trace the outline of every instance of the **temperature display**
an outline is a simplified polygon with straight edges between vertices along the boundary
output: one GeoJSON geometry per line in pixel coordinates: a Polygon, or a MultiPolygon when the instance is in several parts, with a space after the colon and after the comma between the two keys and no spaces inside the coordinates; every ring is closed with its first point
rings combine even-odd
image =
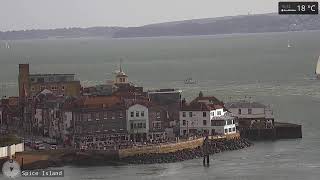
{"type": "Polygon", "coordinates": [[[318,2],[279,2],[279,14],[318,14],[318,2]]]}

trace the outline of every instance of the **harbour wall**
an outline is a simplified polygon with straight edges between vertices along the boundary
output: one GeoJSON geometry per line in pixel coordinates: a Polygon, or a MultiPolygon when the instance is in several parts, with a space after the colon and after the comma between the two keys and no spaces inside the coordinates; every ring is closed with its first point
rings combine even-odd
{"type": "MultiPolygon", "coordinates": [[[[178,151],[180,151],[186,149],[194,149],[202,146],[204,139],[205,138],[200,138],[196,139],[182,142],[173,143],[157,145],[147,146],[137,147],[125,149],[120,149],[118,153],[120,159],[123,158],[137,155],[142,154],[161,154],[172,153],[178,151]]],[[[234,134],[219,136],[210,136],[209,139],[225,139],[240,138],[240,133],[236,133],[234,134]]]]}
{"type": "Polygon", "coordinates": [[[287,139],[291,139],[302,138],[302,126],[297,124],[285,123],[275,122],[275,124],[274,128],[262,129],[245,129],[241,131],[241,137],[247,138],[251,140],[268,140],[287,139]]]}

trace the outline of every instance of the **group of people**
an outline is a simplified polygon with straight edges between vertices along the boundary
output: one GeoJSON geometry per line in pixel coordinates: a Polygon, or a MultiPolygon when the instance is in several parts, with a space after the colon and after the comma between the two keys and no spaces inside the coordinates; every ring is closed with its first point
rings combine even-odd
{"type": "Polygon", "coordinates": [[[90,138],[88,142],[87,138],[86,140],[82,140],[80,143],[80,149],[87,150],[111,150],[124,149],[129,148],[142,146],[157,145],[165,143],[169,143],[170,142],[166,139],[150,139],[146,141],[135,142],[132,140],[110,140],[110,139],[102,141],[94,141],[91,139],[90,138]]]}

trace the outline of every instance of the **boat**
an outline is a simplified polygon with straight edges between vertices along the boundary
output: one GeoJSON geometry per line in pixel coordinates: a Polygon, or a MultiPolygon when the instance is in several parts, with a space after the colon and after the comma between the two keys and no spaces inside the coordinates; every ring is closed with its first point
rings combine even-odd
{"type": "Polygon", "coordinates": [[[186,84],[197,84],[197,81],[193,80],[191,77],[184,80],[185,85],[186,84]]]}
{"type": "Polygon", "coordinates": [[[317,75],[317,79],[320,79],[320,56],[319,56],[316,67],[315,74],[317,75]]]}

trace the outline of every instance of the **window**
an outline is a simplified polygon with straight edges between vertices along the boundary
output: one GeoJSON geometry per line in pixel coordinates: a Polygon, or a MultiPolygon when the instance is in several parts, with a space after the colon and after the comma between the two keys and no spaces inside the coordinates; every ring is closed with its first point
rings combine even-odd
{"type": "Polygon", "coordinates": [[[143,123],[143,128],[146,128],[146,123],[143,123]]]}
{"type": "Polygon", "coordinates": [[[59,88],[56,86],[51,86],[51,90],[57,90],[59,88]]]}
{"type": "Polygon", "coordinates": [[[203,112],[203,117],[206,117],[207,114],[205,113],[207,112],[203,112]]]}
{"type": "Polygon", "coordinates": [[[186,120],[183,120],[183,126],[187,125],[186,124],[186,120]]]}
{"type": "Polygon", "coordinates": [[[211,126],[224,126],[226,124],[224,120],[219,120],[221,121],[216,120],[212,120],[211,122],[211,126]]]}
{"type": "Polygon", "coordinates": [[[62,90],[65,90],[65,88],[66,87],[62,86],[62,90]]]}
{"type": "Polygon", "coordinates": [[[250,107],[248,110],[248,114],[252,114],[252,109],[250,107]]]}
{"type": "Polygon", "coordinates": [[[139,117],[139,111],[136,111],[136,117],[139,117]]]}
{"type": "Polygon", "coordinates": [[[241,114],[241,109],[238,109],[238,114],[241,114]]]}
{"type": "Polygon", "coordinates": [[[215,115],[213,110],[211,113],[212,117],[213,116],[215,115]]]}
{"type": "Polygon", "coordinates": [[[183,112],[182,115],[184,117],[186,117],[186,112],[183,112]]]}
{"type": "Polygon", "coordinates": [[[153,123],[153,128],[157,129],[161,129],[161,122],[157,122],[153,123]]]}
{"type": "Polygon", "coordinates": [[[207,121],[205,120],[203,120],[203,125],[206,126],[207,125],[207,121]]]}
{"type": "Polygon", "coordinates": [[[229,125],[233,124],[233,120],[227,120],[227,125],[229,125]]]}
{"type": "Polygon", "coordinates": [[[217,115],[220,116],[221,115],[221,111],[217,111],[217,115]]]}
{"type": "Polygon", "coordinates": [[[189,117],[192,117],[192,112],[189,112],[189,117]]]}
{"type": "Polygon", "coordinates": [[[107,112],[104,112],[103,115],[103,119],[106,120],[107,118],[107,112]]]}
{"type": "Polygon", "coordinates": [[[120,120],[122,117],[123,119],[123,114],[120,110],[119,115],[120,120]]]}
{"type": "Polygon", "coordinates": [[[31,91],[35,91],[35,88],[33,87],[32,86],[31,91]]]}
{"type": "Polygon", "coordinates": [[[134,117],[134,112],[130,112],[130,117],[134,117]]]}
{"type": "Polygon", "coordinates": [[[225,129],[225,133],[228,133],[228,129],[225,129]]]}
{"type": "Polygon", "coordinates": [[[86,120],[87,118],[87,121],[91,121],[92,119],[91,118],[91,114],[87,114],[86,116],[87,116],[86,120]]]}
{"type": "Polygon", "coordinates": [[[229,132],[232,132],[232,128],[229,128],[229,132]]]}
{"type": "Polygon", "coordinates": [[[159,119],[160,117],[160,112],[156,112],[156,118],[159,119]]]}
{"type": "Polygon", "coordinates": [[[144,117],[144,111],[141,111],[141,117],[144,117]]]}
{"type": "Polygon", "coordinates": [[[134,128],[134,124],[132,123],[130,123],[131,130],[132,129],[134,128]]]}
{"type": "Polygon", "coordinates": [[[236,130],[236,128],[234,126],[232,130],[233,130],[234,133],[236,130]]]}
{"type": "Polygon", "coordinates": [[[95,118],[97,121],[100,120],[100,115],[97,111],[97,113],[95,113],[95,118]]]}

